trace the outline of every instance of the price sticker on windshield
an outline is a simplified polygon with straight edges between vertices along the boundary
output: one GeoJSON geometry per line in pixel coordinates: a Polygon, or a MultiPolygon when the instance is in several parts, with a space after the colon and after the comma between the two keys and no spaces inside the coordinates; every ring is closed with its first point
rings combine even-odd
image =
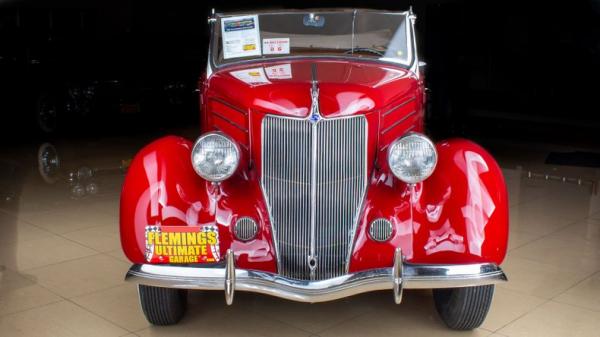
{"type": "Polygon", "coordinates": [[[291,79],[292,77],[292,73],[291,64],[279,64],[281,65],[277,65],[269,67],[265,67],[265,71],[266,75],[269,79],[291,79]]]}
{"type": "Polygon", "coordinates": [[[271,54],[290,54],[290,38],[264,38],[262,48],[264,55],[271,54]]]}
{"type": "Polygon", "coordinates": [[[261,55],[259,26],[258,15],[251,15],[249,16],[239,16],[223,18],[221,22],[221,27],[223,50],[223,55],[224,59],[244,57],[261,55]]]}

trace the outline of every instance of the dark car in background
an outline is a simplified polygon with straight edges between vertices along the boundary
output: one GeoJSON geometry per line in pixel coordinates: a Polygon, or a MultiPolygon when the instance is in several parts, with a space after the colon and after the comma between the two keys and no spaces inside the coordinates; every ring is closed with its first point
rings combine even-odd
{"type": "Polygon", "coordinates": [[[78,8],[47,8],[42,5],[22,6],[18,8],[3,7],[0,11],[0,38],[3,42],[0,48],[0,89],[4,94],[0,106],[5,118],[16,120],[19,127],[2,131],[15,131],[35,128],[42,137],[57,133],[86,134],[95,129],[105,131],[128,130],[122,126],[165,126],[165,121],[188,121],[196,116],[197,96],[196,87],[197,75],[194,68],[205,57],[204,53],[187,50],[190,44],[181,42],[192,38],[201,39],[202,31],[160,23],[164,18],[150,23],[135,17],[131,6],[123,6],[120,11],[106,11],[101,8],[83,4],[78,8]],[[167,112],[171,118],[163,118],[167,112]]]}

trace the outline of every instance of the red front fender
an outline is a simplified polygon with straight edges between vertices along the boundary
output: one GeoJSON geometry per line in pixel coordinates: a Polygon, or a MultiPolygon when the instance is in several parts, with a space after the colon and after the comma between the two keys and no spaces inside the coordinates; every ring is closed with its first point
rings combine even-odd
{"type": "Polygon", "coordinates": [[[501,263],[506,255],[508,235],[508,204],[506,188],[501,170],[491,155],[475,143],[462,139],[453,139],[440,142],[436,145],[439,157],[435,172],[427,180],[412,187],[403,183],[388,173],[375,173],[369,187],[362,218],[358,226],[350,264],[351,271],[390,266],[392,262],[394,249],[400,246],[407,260],[414,263],[455,264],[486,262],[501,263]],[[391,220],[393,225],[393,235],[389,241],[382,243],[371,240],[368,236],[368,226],[375,218],[386,218],[391,220]]]}
{"type": "Polygon", "coordinates": [[[145,256],[146,243],[145,232],[147,226],[182,226],[191,227],[216,226],[218,230],[220,258],[224,256],[227,249],[232,248],[236,253],[237,265],[242,268],[251,268],[276,272],[276,260],[272,243],[270,225],[263,197],[255,177],[250,177],[240,172],[218,185],[214,185],[198,176],[191,165],[191,152],[193,145],[189,140],[169,135],[146,146],[134,158],[126,176],[121,195],[120,218],[121,244],[126,255],[133,263],[148,263],[145,256]],[[235,223],[236,219],[247,215],[262,225],[255,240],[248,242],[235,241],[230,225],[235,223]]]}
{"type": "Polygon", "coordinates": [[[148,145],[137,154],[130,166],[122,190],[120,208],[120,221],[121,243],[126,256],[134,263],[145,263],[145,234],[146,226],[158,225],[173,226],[185,226],[189,223],[200,224],[214,223],[215,213],[215,201],[210,199],[207,190],[210,186],[194,172],[190,162],[190,152],[193,145],[190,141],[178,137],[170,136],[158,140],[148,145]]]}

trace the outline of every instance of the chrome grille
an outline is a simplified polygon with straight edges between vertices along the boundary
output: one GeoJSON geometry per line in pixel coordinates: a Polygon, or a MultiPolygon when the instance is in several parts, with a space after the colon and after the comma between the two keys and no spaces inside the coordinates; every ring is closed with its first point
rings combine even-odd
{"type": "Polygon", "coordinates": [[[292,278],[321,280],[345,274],[356,223],[356,219],[366,186],[366,119],[362,116],[333,119],[322,119],[315,123],[308,120],[266,116],[263,121],[262,182],[272,219],[279,264],[279,274],[292,278]],[[312,256],[316,264],[311,273],[310,262],[312,256]]]}

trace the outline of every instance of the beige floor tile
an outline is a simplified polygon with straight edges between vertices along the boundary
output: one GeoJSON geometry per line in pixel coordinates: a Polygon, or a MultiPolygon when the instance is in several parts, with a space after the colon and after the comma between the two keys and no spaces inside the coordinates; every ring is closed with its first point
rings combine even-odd
{"type": "Polygon", "coordinates": [[[108,256],[100,254],[92,256],[64,262],[45,267],[28,270],[28,273],[37,278],[38,282],[45,287],[65,297],[69,298],[105,289],[123,284],[124,276],[129,266],[126,264],[108,256]]]}
{"type": "Polygon", "coordinates": [[[93,203],[93,207],[98,210],[106,214],[110,215],[114,217],[118,220],[119,208],[119,203],[120,201],[118,196],[114,198],[105,198],[105,200],[101,200],[93,203]]]}
{"type": "Polygon", "coordinates": [[[26,221],[56,234],[62,234],[79,230],[92,227],[115,225],[117,220],[113,216],[109,215],[85,205],[86,206],[71,207],[55,211],[33,213],[21,215],[21,218],[26,221]]]}
{"type": "Polygon", "coordinates": [[[542,235],[525,232],[520,231],[511,229],[509,235],[508,250],[512,250],[520,247],[526,244],[542,237],[542,235]]]}
{"type": "Polygon", "coordinates": [[[0,245],[0,265],[5,265],[14,270],[25,270],[48,265],[92,255],[99,253],[72,241],[54,235],[47,237],[10,244],[4,245],[0,245]]]}
{"type": "Polygon", "coordinates": [[[596,243],[600,242],[600,220],[586,219],[568,226],[550,235],[549,237],[561,239],[576,240],[583,240],[591,242],[596,243]]]}
{"type": "Polygon", "coordinates": [[[568,290],[554,299],[555,301],[563,303],[575,305],[599,312],[600,312],[600,273],[596,273],[568,290]]]}
{"type": "Polygon", "coordinates": [[[72,303],[63,301],[57,303],[13,314],[0,317],[0,330],[3,336],[20,337],[44,337],[48,336],[57,337],[102,337],[121,336],[127,334],[127,331],[112,324],[72,303]]]}
{"type": "Polygon", "coordinates": [[[533,235],[542,236],[552,233],[574,222],[574,220],[547,214],[540,214],[539,212],[535,212],[529,209],[524,206],[517,206],[510,209],[509,218],[509,224],[511,231],[515,231],[533,234],[533,235]]]}
{"type": "Polygon", "coordinates": [[[510,206],[520,205],[540,198],[546,197],[548,193],[547,183],[537,180],[533,180],[524,178],[525,173],[521,170],[509,170],[503,169],[503,171],[509,196],[509,202],[510,206]]]}
{"type": "Polygon", "coordinates": [[[40,213],[74,209],[87,207],[89,198],[81,199],[72,199],[67,185],[59,182],[55,184],[51,185],[41,182],[41,179],[37,180],[38,176],[30,176],[30,178],[23,186],[20,196],[17,211],[20,216],[28,215],[32,215],[40,213]]]}
{"type": "Polygon", "coordinates": [[[137,331],[149,327],[149,323],[146,320],[142,312],[139,302],[137,289],[136,285],[127,283],[116,287],[73,298],[72,301],[103,318],[113,323],[130,331],[137,331]]]}
{"type": "Polygon", "coordinates": [[[511,256],[526,258],[555,266],[561,268],[575,269],[593,272],[600,270],[600,241],[587,241],[579,239],[566,239],[562,237],[548,236],[532,242],[511,251],[511,256]]]}
{"type": "Polygon", "coordinates": [[[131,262],[125,255],[122,249],[123,248],[120,248],[115,250],[107,252],[105,254],[117,259],[118,259],[128,264],[131,264],[131,262]]]}
{"type": "Polygon", "coordinates": [[[62,299],[53,293],[37,284],[37,282],[28,275],[24,276],[7,269],[0,271],[0,315],[4,315],[21,311],[45,305],[51,303],[60,301],[62,299]]]}
{"type": "Polygon", "coordinates": [[[43,238],[54,235],[50,232],[20,220],[15,216],[1,212],[0,213],[0,228],[2,228],[2,235],[0,235],[0,245],[8,244],[43,238]]]}
{"type": "Polygon", "coordinates": [[[598,336],[598,331],[600,331],[600,321],[598,313],[566,304],[558,303],[550,301],[546,303],[500,330],[499,333],[514,337],[544,336],[545,337],[562,337],[566,336],[573,337],[585,337],[598,336]]]}
{"type": "Polygon", "coordinates": [[[495,289],[493,301],[489,312],[482,326],[482,328],[492,331],[496,331],[509,323],[532,310],[543,303],[548,300],[537,297],[513,291],[500,287],[496,287],[495,289]]]}
{"type": "Polygon", "coordinates": [[[528,202],[519,206],[520,209],[525,211],[530,214],[564,218],[572,220],[580,220],[586,218],[595,212],[595,205],[590,204],[591,194],[589,190],[576,186],[566,184],[562,188],[560,193],[528,202]]]}
{"type": "Polygon", "coordinates": [[[501,267],[506,273],[509,281],[505,283],[500,284],[499,287],[542,298],[550,299],[570,288],[579,282],[587,278],[591,273],[579,270],[572,270],[565,267],[559,267],[542,263],[532,260],[513,256],[511,252],[501,267]]]}
{"type": "MultiPolygon", "coordinates": [[[[243,306],[264,317],[280,321],[309,332],[316,333],[341,322],[365,313],[374,308],[368,295],[361,295],[329,302],[314,304],[293,302],[286,300],[272,297],[253,294],[242,294],[235,302],[242,302],[243,306]]],[[[217,294],[217,302],[222,303],[222,294],[217,294]]]]}
{"type": "Polygon", "coordinates": [[[217,305],[215,301],[217,296],[199,292],[192,292],[189,297],[188,309],[185,317],[177,325],[162,327],[154,326],[134,332],[140,336],[215,336],[224,337],[233,336],[256,337],[279,337],[283,336],[296,337],[309,337],[310,333],[281,322],[271,319],[253,312],[237,301],[237,294],[233,306],[227,306],[224,302],[223,294],[219,293],[221,300],[217,305]]]}
{"type": "Polygon", "coordinates": [[[121,248],[118,224],[114,224],[106,226],[98,226],[67,233],[60,235],[68,239],[76,242],[100,252],[107,252],[116,250],[121,248]]]}
{"type": "Polygon", "coordinates": [[[432,298],[429,292],[406,292],[402,305],[396,305],[388,292],[371,294],[373,302],[379,304],[378,308],[356,317],[351,318],[323,331],[318,333],[319,336],[326,337],[334,336],[359,337],[368,336],[372,337],[387,336],[409,336],[413,337],[426,336],[488,336],[492,332],[482,329],[466,332],[449,330],[439,318],[435,310],[432,298]]]}

